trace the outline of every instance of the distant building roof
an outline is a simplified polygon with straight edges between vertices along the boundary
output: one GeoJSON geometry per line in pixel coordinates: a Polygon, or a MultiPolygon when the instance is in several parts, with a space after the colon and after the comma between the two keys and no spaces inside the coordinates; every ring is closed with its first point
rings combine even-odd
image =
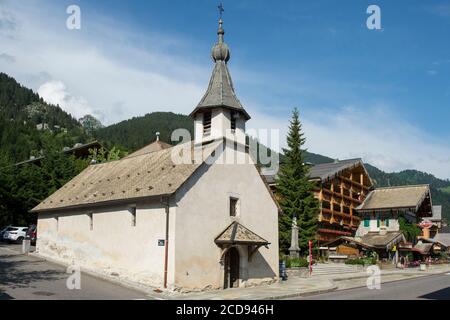
{"type": "MultiPolygon", "coordinates": [[[[89,150],[92,149],[99,149],[103,147],[100,142],[96,141],[95,141],[88,143],[84,144],[78,143],[73,146],[74,147],[69,148],[67,147],[62,150],[63,153],[68,154],[72,154],[77,157],[80,157],[89,155],[89,150]]],[[[28,160],[23,161],[15,164],[15,166],[19,166],[25,164],[34,163],[39,162],[45,158],[45,156],[41,156],[37,157],[32,157],[28,160]]]]}
{"type": "Polygon", "coordinates": [[[356,208],[359,211],[365,211],[389,209],[404,209],[417,210],[419,207],[427,197],[431,197],[429,185],[418,185],[416,186],[403,186],[382,188],[378,188],[370,192],[369,194],[362,204],[356,208]]]}
{"type": "Polygon", "coordinates": [[[90,155],[89,154],[89,150],[92,149],[99,149],[103,147],[98,141],[94,141],[89,143],[83,144],[79,143],[70,148],[63,150],[64,153],[69,154],[73,154],[77,157],[90,155]]]}
{"type": "MultiPolygon", "coordinates": [[[[172,157],[172,148],[171,148],[101,164],[93,165],[88,167],[64,186],[50,196],[33,209],[32,212],[37,212],[90,206],[97,204],[138,200],[145,197],[173,194],[196,170],[201,165],[201,161],[185,164],[174,164],[172,157]]],[[[202,154],[198,157],[204,160],[223,142],[219,141],[200,147],[191,147],[191,152],[202,154]]]]}

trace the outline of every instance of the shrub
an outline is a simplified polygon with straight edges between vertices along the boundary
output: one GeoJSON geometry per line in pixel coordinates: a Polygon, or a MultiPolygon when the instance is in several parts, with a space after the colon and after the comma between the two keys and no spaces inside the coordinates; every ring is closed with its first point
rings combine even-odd
{"type": "Polygon", "coordinates": [[[374,258],[358,258],[354,259],[349,259],[345,261],[345,264],[352,265],[364,265],[362,266],[368,265],[372,265],[376,264],[376,259],[374,258]]]}
{"type": "Polygon", "coordinates": [[[307,259],[303,258],[294,258],[286,257],[285,260],[286,264],[286,268],[293,268],[304,267],[308,267],[309,265],[309,263],[307,259]]]}

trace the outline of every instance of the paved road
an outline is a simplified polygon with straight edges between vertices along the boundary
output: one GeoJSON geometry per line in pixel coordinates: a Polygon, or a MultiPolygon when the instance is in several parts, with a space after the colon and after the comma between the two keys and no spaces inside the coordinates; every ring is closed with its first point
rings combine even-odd
{"type": "Polygon", "coordinates": [[[58,265],[50,263],[34,257],[20,255],[20,246],[2,243],[0,243],[0,300],[13,299],[49,299],[53,300],[70,299],[75,300],[79,299],[88,300],[148,299],[148,297],[143,293],[126,288],[88,275],[82,274],[81,279],[81,290],[69,290],[66,285],[66,281],[70,275],[66,273],[66,269],[58,265]]]}
{"type": "Polygon", "coordinates": [[[351,289],[331,292],[331,293],[322,294],[300,299],[319,300],[404,300],[421,299],[444,300],[450,300],[450,274],[443,274],[439,275],[429,276],[424,277],[381,284],[381,290],[370,290],[366,287],[362,288],[351,289]]]}

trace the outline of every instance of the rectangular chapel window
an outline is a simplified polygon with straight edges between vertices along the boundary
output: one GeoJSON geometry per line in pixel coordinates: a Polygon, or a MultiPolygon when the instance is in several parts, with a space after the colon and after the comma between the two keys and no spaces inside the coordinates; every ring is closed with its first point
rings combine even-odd
{"type": "Polygon", "coordinates": [[[231,196],[230,201],[230,216],[234,217],[237,216],[238,212],[238,201],[240,201],[236,198],[232,198],[231,196]]]}
{"type": "Polygon", "coordinates": [[[131,214],[131,226],[134,227],[136,226],[136,207],[130,207],[129,210],[131,214]]]}

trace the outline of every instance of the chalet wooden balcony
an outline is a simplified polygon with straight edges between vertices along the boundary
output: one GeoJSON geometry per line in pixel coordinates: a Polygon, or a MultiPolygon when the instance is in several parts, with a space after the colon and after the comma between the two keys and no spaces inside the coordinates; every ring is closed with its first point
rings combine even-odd
{"type": "Polygon", "coordinates": [[[346,236],[352,236],[352,233],[350,232],[337,230],[322,228],[321,228],[317,230],[319,231],[317,232],[322,233],[326,233],[335,235],[346,236]]]}

